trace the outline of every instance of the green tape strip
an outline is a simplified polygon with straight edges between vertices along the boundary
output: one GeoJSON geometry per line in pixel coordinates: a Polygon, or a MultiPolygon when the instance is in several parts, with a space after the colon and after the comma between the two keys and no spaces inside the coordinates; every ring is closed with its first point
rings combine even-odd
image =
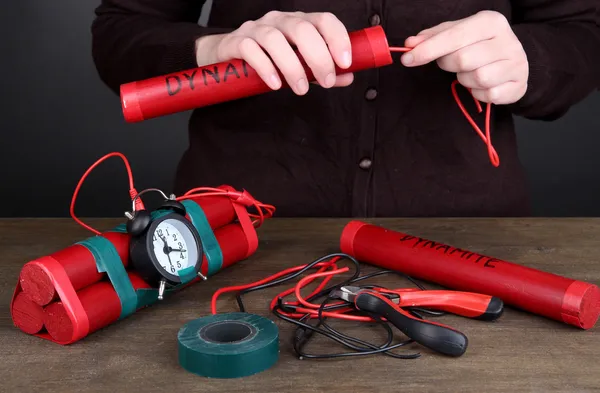
{"type": "Polygon", "coordinates": [[[154,220],[163,216],[173,213],[174,212],[170,210],[166,210],[160,209],[159,210],[155,210],[151,212],[151,219],[154,220]]]}
{"type": "Polygon", "coordinates": [[[96,236],[77,243],[87,248],[92,254],[96,262],[98,272],[107,274],[118,296],[121,303],[121,309],[120,319],[124,318],[134,313],[137,308],[138,298],[125,269],[124,265],[114,245],[108,240],[101,236],[96,236]]]}
{"type": "MultiPolygon", "coordinates": [[[[158,301],[158,289],[136,289],[135,292],[137,299],[137,304],[136,309],[140,309],[152,305],[158,301]]],[[[127,233],[126,222],[118,225],[114,228],[107,232],[127,233]]],[[[166,212],[161,212],[155,215],[160,216],[166,214],[166,212]]]]}
{"type": "Polygon", "coordinates": [[[158,301],[158,289],[136,289],[137,301],[137,308],[140,309],[152,305],[158,301]]]}
{"type": "Polygon", "coordinates": [[[114,232],[123,233],[127,233],[127,231],[126,224],[124,223],[122,224],[120,224],[114,228],[107,232],[114,232]]]}
{"type": "Polygon", "coordinates": [[[180,365],[188,371],[201,376],[213,378],[235,378],[248,376],[267,370],[275,364],[279,357],[279,335],[277,327],[272,321],[261,316],[238,312],[212,315],[190,321],[181,328],[178,334],[178,355],[180,365]]]}
{"type": "Polygon", "coordinates": [[[178,270],[178,274],[181,280],[181,285],[188,283],[197,278],[197,274],[196,274],[193,266],[184,269],[178,270]]]}
{"type": "Polygon", "coordinates": [[[219,244],[204,212],[200,206],[195,202],[191,200],[185,200],[181,203],[185,206],[192,223],[197,230],[202,241],[202,247],[208,263],[208,276],[211,276],[218,272],[222,267],[223,261],[223,255],[219,244]]]}

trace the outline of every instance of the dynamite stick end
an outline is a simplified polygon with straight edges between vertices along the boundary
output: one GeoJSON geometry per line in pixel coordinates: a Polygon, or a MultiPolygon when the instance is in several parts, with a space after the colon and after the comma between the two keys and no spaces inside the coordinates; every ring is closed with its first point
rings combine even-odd
{"type": "Polygon", "coordinates": [[[344,228],[340,240],[340,250],[344,253],[356,257],[354,251],[354,240],[358,231],[364,226],[368,224],[357,220],[353,220],[348,223],[344,228]]]}
{"type": "Polygon", "coordinates": [[[19,278],[20,285],[23,291],[29,298],[40,306],[44,306],[50,303],[55,297],[56,293],[53,282],[46,272],[46,271],[36,264],[32,263],[27,263],[22,269],[19,278]]]}
{"type": "Polygon", "coordinates": [[[40,332],[44,327],[43,323],[44,313],[42,306],[41,306],[30,299],[25,293],[21,292],[16,297],[12,305],[11,313],[15,326],[24,332],[30,334],[35,334],[40,332]]]}
{"type": "Polygon", "coordinates": [[[380,67],[392,64],[393,60],[391,54],[386,35],[382,27],[380,26],[374,26],[363,30],[365,34],[370,45],[373,56],[374,62],[374,67],[380,67]]]}
{"type": "Polygon", "coordinates": [[[574,281],[567,289],[563,298],[562,315],[564,322],[574,325],[586,330],[592,328],[596,323],[600,315],[600,289],[595,285],[580,281],[574,281]]]}
{"type": "Polygon", "coordinates": [[[73,324],[62,302],[55,302],[44,308],[44,324],[51,337],[58,342],[66,342],[72,339],[73,332],[73,324]]]}
{"type": "Polygon", "coordinates": [[[126,121],[130,123],[140,122],[145,120],[139,103],[138,94],[137,82],[130,82],[120,86],[120,94],[122,110],[124,116],[126,121]]]}

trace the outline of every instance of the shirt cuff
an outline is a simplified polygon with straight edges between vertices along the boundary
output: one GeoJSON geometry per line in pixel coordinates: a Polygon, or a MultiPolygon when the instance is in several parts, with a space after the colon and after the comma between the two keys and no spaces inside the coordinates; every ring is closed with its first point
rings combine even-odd
{"type": "Polygon", "coordinates": [[[515,115],[521,115],[527,117],[535,117],[539,111],[535,109],[540,107],[547,98],[548,100],[549,83],[551,83],[550,69],[547,65],[548,61],[548,56],[543,46],[539,44],[535,37],[535,33],[532,26],[525,25],[513,25],[513,30],[515,34],[520,41],[526,54],[529,67],[528,86],[525,95],[518,101],[508,106],[515,115]]]}

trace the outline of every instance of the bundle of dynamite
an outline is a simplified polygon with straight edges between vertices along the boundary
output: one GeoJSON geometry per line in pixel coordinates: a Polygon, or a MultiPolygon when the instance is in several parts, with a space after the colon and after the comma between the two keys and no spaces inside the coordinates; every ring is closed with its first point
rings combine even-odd
{"type": "MultiPolygon", "coordinates": [[[[121,153],[111,153],[98,160],[82,178],[73,196],[71,211],[73,218],[83,226],[94,232],[94,236],[55,252],[26,263],[21,270],[11,303],[11,314],[14,325],[24,332],[64,345],[73,343],[100,329],[112,324],[147,306],[154,304],[162,295],[157,287],[143,279],[141,274],[131,265],[131,250],[132,236],[127,225],[123,224],[102,233],[82,223],[73,213],[75,200],[81,184],[89,172],[101,162],[110,157],[117,156],[123,159],[128,170],[130,181],[130,194],[135,205],[134,211],[145,209],[134,187],[129,163],[121,153]]],[[[198,274],[186,282],[167,291],[176,291],[211,276],[221,270],[247,258],[256,251],[258,244],[256,229],[275,212],[275,207],[257,202],[247,191],[237,191],[228,186],[196,188],[173,200],[185,206],[185,217],[199,234],[202,260],[198,274]],[[248,208],[256,208],[257,214],[250,214],[248,208]]]]}

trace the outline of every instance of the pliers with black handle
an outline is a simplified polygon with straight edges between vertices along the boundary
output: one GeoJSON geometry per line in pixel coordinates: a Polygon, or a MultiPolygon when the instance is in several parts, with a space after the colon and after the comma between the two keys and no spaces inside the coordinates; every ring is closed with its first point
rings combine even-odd
{"type": "Polygon", "coordinates": [[[496,320],[502,315],[504,306],[502,300],[496,297],[474,293],[453,291],[435,290],[417,290],[407,289],[389,290],[381,288],[366,289],[350,286],[344,286],[332,293],[331,297],[342,299],[353,304],[355,308],[381,317],[391,323],[408,337],[418,343],[430,349],[443,354],[456,357],[461,356],[465,353],[468,345],[468,339],[464,334],[448,326],[433,321],[420,319],[403,309],[403,307],[419,307],[436,309],[471,318],[489,321],[496,320]]]}

